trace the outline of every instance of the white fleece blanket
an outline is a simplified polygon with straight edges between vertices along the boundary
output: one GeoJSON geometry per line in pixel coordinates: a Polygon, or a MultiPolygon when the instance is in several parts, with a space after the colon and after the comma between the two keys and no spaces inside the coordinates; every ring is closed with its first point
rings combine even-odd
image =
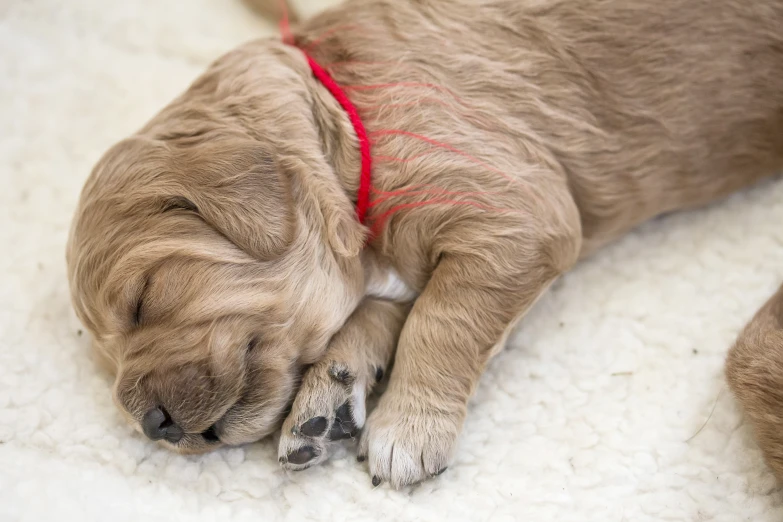
{"type": "MultiPolygon", "coordinates": [[[[64,268],[64,247],[69,223],[82,183],[99,155],[111,144],[135,129],[180,91],[216,56],[242,41],[276,30],[235,0],[1,0],[0,5],[0,245],[0,470],[0,521],[4,521],[343,520],[551,521],[598,522],[693,521],[783,521],[781,497],[722,378],[724,355],[740,329],[783,279],[783,182],[772,181],[706,210],[660,219],[582,264],[558,284],[537,306],[487,372],[472,404],[454,465],[439,478],[401,492],[372,487],[364,466],[355,461],[351,447],[340,450],[327,464],[300,473],[285,473],[277,464],[274,440],[197,457],[182,457],[156,447],[126,426],[110,400],[110,380],[92,364],[88,340],[71,310],[64,268]]],[[[304,11],[316,10],[320,5],[301,1],[304,11]]]]}

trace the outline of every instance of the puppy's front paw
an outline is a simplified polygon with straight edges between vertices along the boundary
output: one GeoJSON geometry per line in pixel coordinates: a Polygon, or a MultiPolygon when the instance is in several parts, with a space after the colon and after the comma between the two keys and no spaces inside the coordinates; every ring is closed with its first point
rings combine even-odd
{"type": "Polygon", "coordinates": [[[366,417],[365,401],[367,393],[376,382],[383,378],[383,369],[375,366],[352,368],[348,364],[329,360],[320,362],[309,369],[305,375],[300,389],[294,401],[291,412],[283,424],[278,454],[280,463],[284,468],[292,470],[302,470],[321,462],[327,458],[327,446],[329,442],[355,437],[364,425],[366,417]]]}
{"type": "Polygon", "coordinates": [[[360,443],[360,459],[366,455],[373,485],[377,486],[383,482],[388,482],[395,488],[416,483],[441,474],[451,462],[464,417],[464,408],[432,404],[416,398],[423,396],[410,389],[396,393],[388,390],[369,418],[360,443]]]}

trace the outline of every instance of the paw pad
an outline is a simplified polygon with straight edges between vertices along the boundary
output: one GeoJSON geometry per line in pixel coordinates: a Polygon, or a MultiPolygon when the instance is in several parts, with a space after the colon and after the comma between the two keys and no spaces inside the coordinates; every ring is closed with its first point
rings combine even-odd
{"type": "Polygon", "coordinates": [[[354,377],[348,369],[337,365],[333,365],[329,370],[330,376],[335,380],[347,386],[353,385],[354,377]]]}
{"type": "Polygon", "coordinates": [[[324,417],[315,417],[304,423],[299,429],[300,433],[308,437],[321,437],[328,428],[328,420],[324,417]]]}
{"type": "Polygon", "coordinates": [[[329,440],[340,440],[354,437],[357,433],[357,428],[353,420],[353,419],[349,402],[346,402],[339,407],[335,414],[335,419],[333,424],[329,433],[329,440]]]}
{"type": "Polygon", "coordinates": [[[318,456],[321,453],[312,446],[305,446],[293,451],[287,455],[286,459],[288,463],[299,465],[308,463],[309,462],[318,456]]]}

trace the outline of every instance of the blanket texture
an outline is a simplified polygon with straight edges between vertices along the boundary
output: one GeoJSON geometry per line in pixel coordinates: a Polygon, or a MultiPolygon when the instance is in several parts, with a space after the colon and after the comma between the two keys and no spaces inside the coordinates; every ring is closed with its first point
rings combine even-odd
{"type": "MultiPolygon", "coordinates": [[[[324,466],[289,474],[278,467],[274,440],[187,458],[156,447],[126,425],[110,400],[110,378],[98,371],[90,355],[89,340],[71,310],[64,267],[64,245],[78,193],[91,167],[107,147],[134,130],[183,89],[213,59],[240,42],[276,31],[272,24],[258,18],[238,0],[3,0],[0,4],[0,219],[0,414],[0,520],[220,521],[385,520],[637,522],[654,521],[783,521],[781,498],[721,374],[726,352],[740,329],[783,279],[783,182],[773,180],[705,210],[658,219],[595,256],[562,279],[525,319],[505,351],[493,361],[473,401],[454,465],[439,478],[400,492],[372,486],[364,464],[356,463],[351,445],[340,448],[324,466]]],[[[297,2],[305,13],[319,10],[326,2],[297,2]]]]}

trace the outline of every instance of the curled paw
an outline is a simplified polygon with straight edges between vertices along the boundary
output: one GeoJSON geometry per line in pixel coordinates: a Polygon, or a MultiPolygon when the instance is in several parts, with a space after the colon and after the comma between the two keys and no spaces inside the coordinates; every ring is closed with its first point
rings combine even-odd
{"type": "Polygon", "coordinates": [[[367,460],[373,486],[388,482],[394,489],[417,483],[443,473],[451,462],[465,413],[458,408],[451,414],[448,409],[421,404],[409,397],[400,397],[387,391],[368,420],[359,444],[359,461],[367,460]]]}
{"type": "Polygon", "coordinates": [[[366,420],[365,398],[369,390],[383,375],[383,370],[377,367],[354,369],[343,363],[330,361],[317,364],[310,368],[303,379],[302,386],[295,399],[291,412],[283,424],[278,453],[279,461],[284,468],[291,470],[302,470],[324,461],[328,455],[328,446],[330,442],[357,437],[366,420]]]}

